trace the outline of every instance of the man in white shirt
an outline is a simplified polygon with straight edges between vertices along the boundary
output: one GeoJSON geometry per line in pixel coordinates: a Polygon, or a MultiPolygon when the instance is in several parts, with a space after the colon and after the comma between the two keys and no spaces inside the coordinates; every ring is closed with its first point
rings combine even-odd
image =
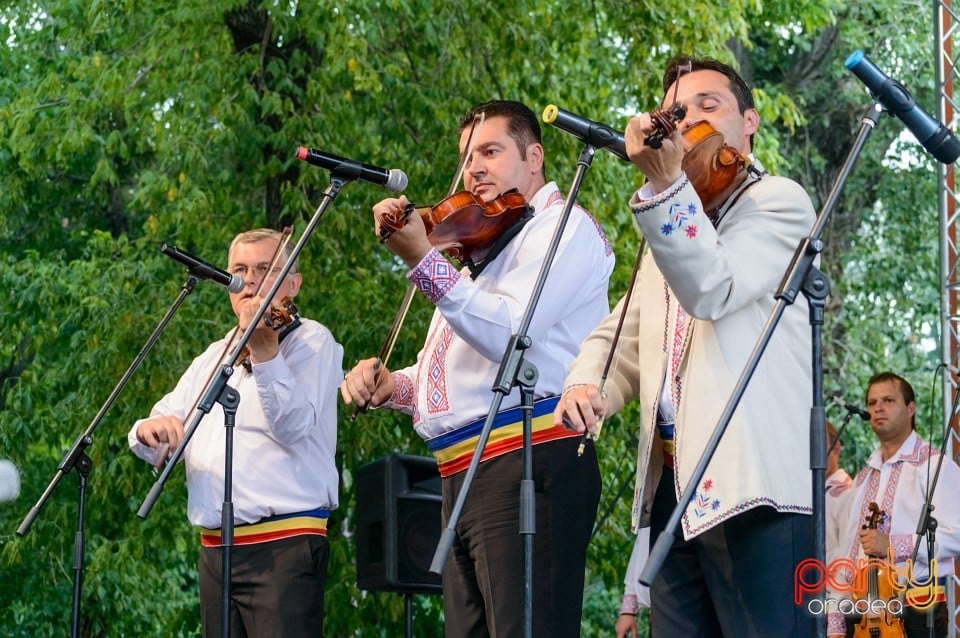
{"type": "MultiPolygon", "coordinates": [[[[340,389],[346,403],[400,410],[412,415],[414,427],[435,455],[442,478],[442,517],[445,526],[493,398],[492,388],[506,347],[523,317],[564,204],[558,185],[546,181],[539,123],[529,108],[516,102],[494,101],[477,106],[461,120],[460,153],[472,147],[465,158],[464,187],[487,204],[514,189],[527,201],[533,213],[495,257],[487,257],[481,269],[459,270],[432,246],[421,217],[414,215],[384,242],[410,269],[407,276],[436,307],[424,347],[413,366],[391,372],[377,359],[362,360],[348,374],[340,389]]],[[[607,285],[614,261],[612,250],[597,222],[584,209],[574,206],[528,331],[532,344],[523,356],[538,369],[533,417],[533,469],[536,492],[532,626],[535,637],[579,637],[586,549],[599,500],[600,477],[594,448],[578,457],[578,435],[552,423],[551,415],[568,366],[583,338],[608,311],[607,285]]],[[[515,388],[503,402],[456,530],[457,535],[442,574],[446,633],[449,638],[523,635],[523,545],[519,530],[519,492],[522,473],[521,425],[519,388],[515,388]]],[[[409,202],[404,197],[382,201],[373,208],[379,228],[384,217],[399,218],[409,202]]]]}
{"type": "MultiPolygon", "coordinates": [[[[342,374],[342,348],[324,326],[307,318],[292,317],[293,321],[277,330],[262,321],[248,341],[248,354],[227,382],[241,395],[235,418],[233,487],[234,525],[231,578],[231,630],[250,637],[304,638],[322,635],[325,583],[329,554],[326,532],[329,512],[338,506],[338,476],[334,460],[336,441],[336,389],[342,374]]],[[[204,636],[221,636],[221,526],[224,495],[225,428],[223,408],[218,402],[199,424],[184,451],[188,495],[187,514],[191,523],[201,527],[200,585],[201,617],[204,636]]],[[[157,465],[183,440],[185,424],[195,418],[192,410],[212,373],[230,356],[232,340],[224,337],[195,359],[174,388],[153,407],[149,418],[138,420],[127,435],[134,454],[157,465]]],[[[281,234],[268,228],[243,232],[234,239],[229,250],[229,271],[244,278],[245,288],[229,297],[238,321],[237,335],[244,332],[264,300],[260,295],[270,289],[285,260],[273,267],[272,260],[280,245],[281,234]]],[[[292,300],[301,288],[302,278],[295,263],[278,291],[276,305],[286,297],[292,300]]]]}
{"type": "MultiPolygon", "coordinates": [[[[841,516],[838,557],[849,559],[855,564],[869,557],[883,559],[891,556],[905,591],[903,599],[903,625],[908,638],[922,638],[928,636],[926,608],[929,604],[930,589],[918,585],[927,583],[931,576],[925,537],[920,539],[918,553],[909,578],[905,578],[907,561],[911,559],[918,538],[916,532],[931,480],[940,455],[917,435],[915,421],[916,406],[913,388],[906,379],[891,372],[882,372],[869,379],[866,395],[866,408],[870,415],[870,425],[880,442],[854,480],[853,491],[841,516]],[[864,525],[874,504],[882,514],[875,529],[864,525]]],[[[937,521],[935,540],[936,576],[941,587],[945,578],[953,573],[953,559],[960,554],[960,468],[950,459],[944,458],[933,498],[933,516],[937,521]]],[[[935,635],[941,638],[947,635],[947,615],[941,589],[934,592],[935,635]]],[[[828,616],[828,636],[844,635],[844,617],[836,610],[828,616]]],[[[846,631],[850,632],[856,619],[848,617],[846,631]]]]}

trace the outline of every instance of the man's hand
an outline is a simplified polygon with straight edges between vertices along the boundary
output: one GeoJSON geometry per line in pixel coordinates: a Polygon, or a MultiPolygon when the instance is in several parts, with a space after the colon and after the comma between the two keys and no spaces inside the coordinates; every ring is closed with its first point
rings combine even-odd
{"type": "Polygon", "coordinates": [[[664,136],[661,148],[656,149],[644,144],[647,137],[655,131],[649,114],[644,113],[631,119],[625,131],[625,148],[628,156],[637,168],[647,177],[654,194],[658,194],[666,190],[679,179],[682,171],[683,149],[682,133],[677,128],[669,136],[664,136]]]}
{"type": "Polygon", "coordinates": [[[637,638],[637,622],[636,615],[621,613],[618,618],[615,624],[615,632],[616,638],[637,638]]]}
{"type": "MultiPolygon", "coordinates": [[[[423,221],[418,214],[414,211],[405,219],[401,228],[392,232],[384,243],[393,252],[405,262],[409,269],[415,267],[432,248],[423,221]]],[[[382,221],[384,217],[393,220],[400,220],[404,210],[410,203],[404,195],[399,198],[389,198],[381,201],[373,207],[377,236],[381,236],[382,221]]]]}
{"type": "Polygon", "coordinates": [[[379,358],[371,358],[359,362],[346,374],[340,387],[342,398],[346,404],[356,403],[360,408],[377,407],[387,401],[394,392],[396,385],[389,370],[383,365],[379,358]]]}
{"type": "Polygon", "coordinates": [[[882,558],[887,556],[887,551],[890,546],[890,542],[889,535],[883,533],[876,529],[868,529],[859,529],[859,538],[865,554],[871,557],[877,557],[882,558]]]}
{"type": "MultiPolygon", "coordinates": [[[[266,317],[270,310],[268,310],[261,319],[260,323],[251,335],[247,345],[250,350],[252,363],[259,363],[273,359],[279,351],[279,332],[266,324],[266,317]]],[[[259,296],[253,296],[239,302],[238,326],[241,332],[247,329],[265,299],[259,296]]]]}
{"type": "Polygon", "coordinates": [[[166,445],[172,450],[177,448],[184,435],[184,428],[181,420],[172,416],[157,416],[145,420],[138,426],[136,435],[139,442],[155,450],[159,449],[166,445]]]}
{"type": "Polygon", "coordinates": [[[606,401],[596,385],[588,384],[572,387],[563,394],[554,411],[554,423],[558,426],[562,426],[577,432],[584,432],[585,429],[594,434],[598,434],[606,408],[606,401]]]}

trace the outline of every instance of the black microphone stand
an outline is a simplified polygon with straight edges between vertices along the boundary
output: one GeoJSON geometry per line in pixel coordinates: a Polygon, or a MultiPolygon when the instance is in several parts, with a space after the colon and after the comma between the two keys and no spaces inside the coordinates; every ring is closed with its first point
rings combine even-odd
{"type": "Polygon", "coordinates": [[[137,513],[141,519],[145,519],[154,505],[177,462],[180,458],[202,419],[212,410],[214,403],[219,403],[223,406],[225,426],[224,494],[221,516],[221,580],[222,586],[221,609],[223,638],[230,638],[231,577],[234,524],[232,496],[234,419],[240,398],[238,392],[227,384],[237,360],[263,317],[306,242],[312,234],[322,217],[345,183],[357,177],[356,175],[340,175],[335,169],[331,174],[331,183],[324,192],[322,200],[260,306],[229,357],[203,391],[192,420],[185,429],[183,438],[170,457],[137,513]]]}
{"type": "Polygon", "coordinates": [[[200,278],[190,270],[187,280],[183,285],[180,292],[161,320],[150,335],[142,348],[103,404],[85,431],[76,440],[59,465],[52,479],[38,501],[30,510],[16,531],[17,536],[25,535],[63,477],[73,469],[77,470],[79,487],[77,508],[78,512],[73,554],[73,583],[71,629],[71,637],[76,638],[79,634],[80,609],[85,553],[84,518],[87,478],[93,466],[92,461],[86,453],[86,448],[93,444],[93,435],[107,412],[157,341],[171,319],[185,299],[193,290],[200,278]]]}
{"type": "Polygon", "coordinates": [[[827,450],[824,458],[826,459],[837,445],[843,432],[849,423],[854,413],[847,411],[844,416],[840,427],[836,434],[836,436],[830,446],[827,450]]]}
{"type": "MultiPolygon", "coordinates": [[[[921,540],[925,537],[927,544],[927,554],[928,576],[930,583],[930,597],[936,596],[937,578],[934,573],[932,564],[935,559],[935,539],[938,522],[932,515],[934,509],[933,500],[934,492],[938,482],[946,452],[947,443],[951,429],[949,425],[953,420],[960,402],[960,387],[955,393],[946,429],[943,433],[937,465],[927,491],[918,521],[916,532],[917,537],[911,557],[912,564],[916,565],[921,540]]],[[[926,612],[928,635],[933,638],[935,634],[935,618],[934,611],[935,605],[932,601],[926,612]]]]}
{"type": "MultiPolygon", "coordinates": [[[[826,465],[825,424],[822,373],[822,331],[824,302],[829,291],[829,284],[826,278],[813,264],[823,247],[821,234],[839,199],[840,192],[881,112],[881,104],[874,103],[861,120],[861,126],[852,148],[808,236],[801,240],[775,295],[776,303],[739,378],[707,444],[689,479],[688,487],[681,496],[664,529],[660,534],[638,579],[645,585],[651,585],[671,547],[675,531],[695,492],[691,487],[699,484],[762,356],[787,306],[793,303],[798,292],[803,292],[808,301],[812,339],[812,357],[811,362],[813,398],[810,417],[812,488],[814,519],[814,556],[822,565],[825,560],[825,510],[824,473],[826,465]]],[[[825,637],[826,625],[825,620],[814,623],[814,636],[825,637]]]]}
{"type": "Polygon", "coordinates": [[[533,537],[535,533],[535,496],[532,463],[532,421],[534,389],[539,375],[535,365],[523,359],[523,351],[533,345],[527,333],[583,179],[596,153],[596,147],[588,143],[580,154],[574,179],[523,316],[517,331],[508,342],[492,389],[494,396],[470,463],[445,528],[442,533],[430,567],[432,573],[440,575],[456,535],[456,528],[494,422],[503,400],[517,384],[520,388],[521,402],[520,406],[523,413],[523,476],[520,487],[519,530],[524,542],[524,588],[523,611],[524,638],[532,637],[533,537]]]}

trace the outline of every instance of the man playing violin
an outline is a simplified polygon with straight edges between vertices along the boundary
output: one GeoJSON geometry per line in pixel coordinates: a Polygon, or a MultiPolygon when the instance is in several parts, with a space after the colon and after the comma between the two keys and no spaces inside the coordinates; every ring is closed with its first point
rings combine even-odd
{"type": "MultiPolygon", "coordinates": [[[[916,533],[931,480],[941,455],[917,435],[915,419],[916,407],[914,389],[906,379],[891,372],[880,372],[869,379],[865,399],[871,427],[878,439],[878,445],[854,480],[851,494],[840,513],[839,543],[832,553],[855,562],[870,557],[893,560],[905,591],[895,612],[902,610],[903,632],[909,638],[923,638],[930,635],[927,626],[927,609],[933,606],[935,635],[940,638],[947,636],[949,623],[943,586],[950,586],[954,558],[960,555],[960,507],[956,498],[960,489],[960,468],[949,458],[944,459],[934,494],[932,515],[937,521],[935,533],[935,557],[937,561],[935,603],[929,600],[930,588],[918,584],[929,585],[930,575],[926,538],[921,538],[916,559],[909,579],[903,578],[917,542],[916,533]],[[881,508],[882,516],[874,528],[864,525],[872,503],[881,508]]],[[[854,635],[863,618],[847,618],[845,632],[843,615],[838,611],[829,615],[828,636],[854,635]]]]}
{"type": "MultiPolygon", "coordinates": [[[[326,327],[311,319],[296,318],[285,326],[260,324],[248,342],[247,365],[237,365],[227,383],[238,391],[240,398],[235,417],[233,493],[235,531],[231,575],[231,635],[301,637],[322,635],[324,592],[329,554],[326,532],[328,514],[338,506],[338,475],[334,460],[336,441],[336,389],[342,373],[342,349],[326,327]]],[[[187,514],[191,523],[202,528],[199,575],[202,628],[204,636],[220,636],[222,604],[220,534],[224,489],[225,428],[223,408],[218,402],[195,430],[184,451],[188,497],[187,514]]],[[[194,420],[193,408],[212,373],[230,357],[235,341],[228,337],[214,343],[190,365],[173,390],[154,405],[149,418],[138,420],[127,435],[134,454],[159,466],[184,437],[184,424],[194,420]]],[[[281,244],[281,234],[267,228],[240,233],[230,245],[228,270],[244,279],[244,289],[229,296],[240,335],[251,322],[293,248],[289,243],[275,265],[274,258],[281,244]]],[[[295,263],[277,293],[277,299],[296,297],[303,279],[295,263]]]]}
{"type": "MultiPolygon", "coordinates": [[[[464,186],[486,203],[515,188],[535,211],[511,241],[476,275],[456,268],[432,245],[419,216],[414,216],[385,243],[410,269],[407,277],[437,306],[424,347],[413,365],[392,372],[376,358],[362,360],[347,375],[340,389],[345,402],[404,411],[412,415],[414,427],[437,459],[442,479],[442,515],[445,526],[493,398],[492,388],[505,350],[524,313],[564,204],[556,183],[546,181],[539,123],[530,109],[516,102],[494,101],[478,106],[461,120],[460,152],[470,149],[465,158],[464,186]],[[482,124],[472,126],[482,113],[482,124]]],[[[550,417],[568,365],[580,342],[608,311],[607,285],[614,261],[612,249],[595,220],[583,209],[574,207],[529,330],[532,346],[523,354],[540,372],[535,388],[533,467],[536,492],[532,627],[535,636],[579,637],[586,549],[599,499],[600,479],[595,452],[578,457],[576,433],[554,426],[550,417]]],[[[442,574],[446,635],[452,638],[523,635],[523,545],[519,530],[519,488],[522,475],[521,424],[518,388],[506,397],[456,529],[457,535],[442,574]]],[[[375,218],[399,214],[408,204],[403,198],[383,200],[374,207],[375,218]]]]}
{"type": "Polygon", "coordinates": [[[809,405],[812,392],[808,314],[804,298],[787,308],[700,484],[690,486],[689,479],[775,303],[774,294],[799,241],[808,234],[815,217],[809,197],[797,183],[781,177],[750,175],[717,206],[705,206],[685,167],[684,132],[703,120],[722,134],[726,145],[748,158],[759,122],[749,87],[731,67],[714,60],[679,57],[669,62],[663,78],[664,109],[675,100],[686,108],[674,131],[664,134],[660,148],[645,143],[658,132],[649,113],[631,119],[625,133],[626,153],[648,181],[629,201],[637,222],[651,249],[641,264],[619,342],[612,343],[619,313],[612,314],[585,340],[565,382],[565,390],[554,416],[555,423],[595,432],[602,419],[638,397],[641,413],[633,525],[651,527],[651,543],[657,539],[683,492],[695,490],[671,548],[651,587],[652,636],[809,636],[811,629],[805,610],[793,604],[793,569],[812,553],[809,405]],[[615,355],[602,392],[599,387],[601,372],[612,347],[615,355]]]}

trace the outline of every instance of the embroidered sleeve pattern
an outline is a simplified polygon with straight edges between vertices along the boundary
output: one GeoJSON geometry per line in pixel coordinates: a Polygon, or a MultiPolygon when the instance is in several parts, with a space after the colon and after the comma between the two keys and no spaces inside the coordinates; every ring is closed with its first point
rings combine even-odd
{"type": "Polygon", "coordinates": [[[389,402],[400,408],[405,408],[409,409],[414,407],[414,386],[412,380],[404,374],[393,372],[392,376],[395,383],[395,387],[394,391],[390,397],[389,402]]]}
{"type": "Polygon", "coordinates": [[[437,304],[453,287],[460,280],[461,276],[458,270],[434,248],[406,276],[432,303],[437,304]]]}
{"type": "Polygon", "coordinates": [[[657,195],[647,200],[642,201],[633,206],[634,213],[639,215],[655,208],[674,197],[689,184],[689,179],[684,175],[683,179],[679,180],[672,188],[657,195]]]}
{"type": "Polygon", "coordinates": [[[838,611],[832,610],[828,612],[827,619],[827,635],[840,634],[846,634],[846,623],[844,615],[838,611]]]}
{"type": "Polygon", "coordinates": [[[890,545],[894,555],[894,561],[899,564],[912,556],[914,540],[914,534],[894,534],[890,536],[890,545]]]}

